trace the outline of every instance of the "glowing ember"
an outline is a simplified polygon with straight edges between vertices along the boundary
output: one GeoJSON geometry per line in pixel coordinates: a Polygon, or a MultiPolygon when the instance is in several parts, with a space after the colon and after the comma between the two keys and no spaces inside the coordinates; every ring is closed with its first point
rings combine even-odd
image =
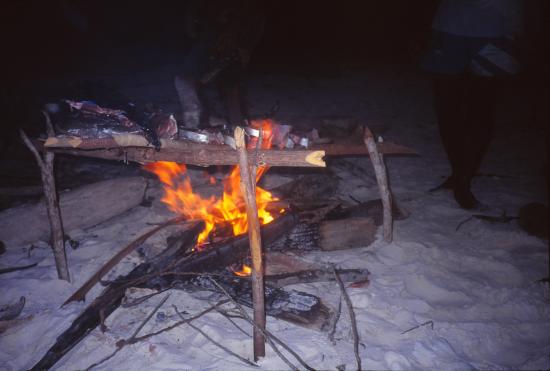
{"type": "MultiPolygon", "coordinates": [[[[205,223],[205,228],[198,237],[198,244],[206,242],[210,233],[219,224],[230,224],[234,235],[239,235],[247,232],[247,214],[245,208],[245,203],[240,191],[240,170],[236,165],[228,177],[223,180],[223,195],[219,198],[212,196],[206,199],[194,193],[189,178],[186,174],[186,166],[172,162],[161,161],[144,165],[145,169],[156,174],[164,185],[164,196],[161,201],[168,205],[169,209],[190,219],[202,219],[205,223]]],[[[278,200],[271,193],[256,186],[256,199],[260,224],[270,223],[274,218],[266,209],[269,203],[278,200]]],[[[267,119],[256,124],[256,128],[262,127],[263,133],[262,148],[269,148],[271,144],[271,124],[267,119]]],[[[266,171],[266,167],[259,167],[257,175],[257,182],[266,171]]],[[[211,177],[210,182],[214,183],[215,179],[211,177]]]]}
{"type": "Polygon", "coordinates": [[[250,266],[243,264],[242,269],[239,271],[234,271],[233,273],[238,276],[245,277],[250,276],[252,272],[252,268],[250,266]]]}

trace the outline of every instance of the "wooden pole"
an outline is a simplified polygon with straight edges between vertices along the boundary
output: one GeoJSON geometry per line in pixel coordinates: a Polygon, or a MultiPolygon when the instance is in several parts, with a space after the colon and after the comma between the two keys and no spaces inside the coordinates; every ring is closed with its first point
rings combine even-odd
{"type": "Polygon", "coordinates": [[[244,130],[240,127],[235,128],[235,140],[239,157],[239,162],[241,181],[241,191],[245,200],[247,215],[248,232],[252,259],[252,288],[254,319],[256,325],[253,331],[254,353],[254,360],[256,361],[261,357],[265,357],[265,338],[263,333],[266,327],[266,322],[264,296],[264,271],[262,257],[262,252],[260,230],[256,200],[255,174],[251,174],[244,137],[244,130]]]}
{"type": "Polygon", "coordinates": [[[392,241],[393,228],[392,211],[392,203],[387,174],[382,155],[378,152],[378,148],[373,135],[369,128],[365,126],[364,129],[364,142],[368,150],[371,161],[373,165],[383,207],[383,232],[384,240],[388,243],[392,241]]]}
{"type": "MultiPolygon", "coordinates": [[[[60,211],[54,176],[54,153],[46,151],[42,157],[36,148],[24,132],[21,129],[20,134],[24,143],[34,155],[41,172],[41,176],[46,203],[47,213],[50,225],[52,245],[53,253],[59,279],[65,280],[70,282],[70,278],[66,254],[65,250],[63,226],[60,211]]],[[[48,134],[50,136],[55,136],[48,114],[44,113],[46,119],[48,134]]]]}
{"type": "MultiPolygon", "coordinates": [[[[151,147],[136,145],[127,145],[119,138],[117,142],[112,138],[89,139],[73,138],[49,138],[44,144],[48,151],[71,154],[81,156],[109,159],[117,159],[142,163],[161,161],[170,161],[192,165],[204,166],[219,165],[235,165],[239,163],[237,151],[227,146],[208,144],[201,144],[189,142],[162,140],[163,146],[161,150],[157,151],[151,147]]],[[[259,149],[254,157],[255,150],[248,150],[248,158],[251,163],[256,156],[260,165],[302,167],[325,167],[326,165],[323,159],[326,153],[322,150],[295,150],[259,149]]]]}

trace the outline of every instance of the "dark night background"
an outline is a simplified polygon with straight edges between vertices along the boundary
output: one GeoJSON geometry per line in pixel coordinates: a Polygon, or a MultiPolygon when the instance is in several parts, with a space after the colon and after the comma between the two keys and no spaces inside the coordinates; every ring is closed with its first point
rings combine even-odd
{"type": "MultiPolygon", "coordinates": [[[[185,1],[78,1],[74,2],[58,0],[46,2],[30,1],[13,2],[2,10],[5,18],[3,23],[4,50],[10,50],[10,65],[33,76],[64,71],[71,67],[78,68],[79,59],[95,53],[105,53],[109,48],[131,44],[153,44],[177,54],[185,51],[184,43],[183,18],[185,7],[185,1]]],[[[264,36],[255,53],[254,60],[256,64],[278,63],[288,65],[387,60],[405,57],[415,38],[426,37],[438,0],[408,1],[380,1],[346,2],[340,3],[312,1],[265,1],[267,20],[264,36]]]]}
{"type": "MultiPolygon", "coordinates": [[[[94,65],[93,61],[99,55],[108,55],[119,48],[139,47],[139,51],[128,56],[126,65],[120,66],[120,61],[113,61],[112,69],[122,67],[131,73],[158,63],[166,63],[167,55],[175,64],[182,59],[187,49],[183,28],[185,1],[79,1],[55,0],[51,1],[18,1],[3,5],[1,26],[3,57],[3,104],[13,107],[13,94],[27,96],[29,82],[37,88],[43,78],[69,75],[110,67],[94,65]],[[162,57],[156,56],[156,50],[163,50],[162,57]]],[[[401,0],[328,2],[318,1],[265,1],[267,20],[263,38],[253,54],[251,70],[314,74],[318,73],[335,74],[343,67],[364,68],[380,63],[409,65],[415,69],[418,58],[429,41],[431,19],[438,4],[438,0],[406,1],[401,0]]],[[[541,26],[547,22],[548,1],[527,0],[525,4],[539,4],[527,7],[526,38],[531,40],[524,53],[530,60],[528,64],[539,64],[547,43],[541,42],[544,33],[541,26]]]]}
{"type": "MultiPolygon", "coordinates": [[[[1,100],[3,117],[2,126],[1,154],[3,158],[18,139],[16,127],[23,127],[35,136],[42,130],[39,109],[43,103],[66,97],[78,98],[67,84],[52,84],[57,78],[66,80],[77,79],[80,74],[139,73],[157,65],[181,63],[190,44],[184,35],[183,24],[185,1],[78,1],[56,0],[52,1],[15,1],[3,6],[1,26],[3,57],[1,100]]],[[[253,53],[249,71],[260,73],[284,73],[308,76],[337,76],[343,71],[368,70],[383,65],[397,65],[419,73],[418,60],[429,43],[431,20],[438,4],[438,0],[406,1],[397,0],[328,2],[318,1],[273,1],[265,1],[267,18],[264,35],[253,53]]],[[[548,47],[542,26],[548,23],[548,1],[527,0],[526,34],[522,43],[524,71],[512,84],[536,85],[535,91],[545,85],[548,78],[548,63],[544,57],[548,47]]]]}

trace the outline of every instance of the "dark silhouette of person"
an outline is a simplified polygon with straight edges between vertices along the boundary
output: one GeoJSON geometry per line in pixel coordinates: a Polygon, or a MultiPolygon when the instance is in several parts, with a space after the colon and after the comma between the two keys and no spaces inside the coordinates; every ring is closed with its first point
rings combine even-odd
{"type": "Polygon", "coordinates": [[[201,98],[201,87],[211,82],[217,82],[227,113],[227,118],[231,125],[240,125],[245,117],[241,89],[245,69],[249,62],[251,53],[262,36],[265,19],[264,7],[262,1],[254,0],[224,1],[212,0],[193,0],[188,3],[185,20],[186,32],[192,44],[183,64],[182,71],[175,79],[175,85],[178,93],[183,115],[183,125],[187,128],[197,128],[204,125],[208,121],[207,113],[201,98]]]}
{"type": "Polygon", "coordinates": [[[431,48],[422,61],[422,68],[433,75],[434,106],[443,145],[451,166],[452,174],[436,190],[443,188],[452,190],[457,203],[464,209],[474,209],[480,204],[470,189],[470,184],[478,169],[489,146],[492,136],[494,124],[495,98],[498,89],[506,77],[518,73],[519,64],[515,56],[515,38],[522,30],[522,0],[442,0],[433,21],[433,35],[431,48]]]}

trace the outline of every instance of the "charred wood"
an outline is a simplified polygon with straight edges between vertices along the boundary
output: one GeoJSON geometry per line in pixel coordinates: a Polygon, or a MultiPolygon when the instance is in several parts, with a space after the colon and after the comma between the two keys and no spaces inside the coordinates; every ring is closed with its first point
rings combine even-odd
{"type": "MultiPolygon", "coordinates": [[[[303,292],[295,290],[285,290],[269,285],[265,285],[265,308],[268,315],[290,322],[303,327],[320,331],[326,331],[330,325],[332,314],[330,309],[316,296],[303,292]]],[[[252,295],[252,286],[250,278],[244,278],[232,275],[224,275],[216,277],[216,280],[231,296],[237,303],[253,308],[252,295]]],[[[194,278],[186,285],[181,288],[188,288],[189,284],[213,291],[220,292],[206,276],[199,276],[194,278]]]]}
{"type": "MultiPolygon", "coordinates": [[[[33,370],[47,369],[51,367],[106,318],[119,307],[123,299],[126,287],[137,287],[152,288],[160,290],[172,287],[178,283],[183,283],[192,279],[196,275],[182,275],[177,273],[194,272],[210,272],[233,264],[244,259],[249,254],[248,236],[245,235],[232,239],[230,243],[212,246],[196,253],[190,254],[189,247],[195,245],[197,236],[203,228],[202,222],[186,231],[178,242],[168,248],[151,261],[140,264],[128,274],[110,284],[108,288],[89,305],[80,316],[76,318],[68,329],[63,332],[41,360],[34,366],[33,370]],[[166,270],[172,270],[172,274],[161,274],[166,270]]],[[[263,228],[264,240],[268,243],[291,228],[296,222],[296,217],[289,212],[263,228]]]]}
{"type": "MultiPolygon", "coordinates": [[[[190,248],[195,245],[197,236],[204,227],[200,223],[183,232],[180,237],[158,256],[145,263],[140,264],[129,273],[113,282],[74,320],[70,327],[61,334],[46,354],[32,369],[39,370],[50,368],[121,305],[126,289],[130,287],[149,288],[159,290],[174,288],[188,288],[192,285],[205,289],[215,289],[206,278],[210,274],[222,273],[225,268],[242,262],[249,257],[249,241],[247,235],[238,236],[227,241],[207,245],[201,250],[191,252],[190,248]]],[[[266,286],[265,302],[267,314],[310,328],[324,331],[330,327],[331,312],[317,296],[297,291],[285,291],[278,287],[300,280],[310,282],[329,279],[326,272],[312,270],[299,273],[276,275],[269,279],[274,284],[266,286]]],[[[298,217],[293,212],[287,212],[271,223],[262,227],[262,240],[267,250],[271,250],[281,235],[287,235],[298,222],[298,217]]],[[[250,279],[226,274],[216,277],[238,302],[248,306],[252,305],[250,279]]],[[[364,281],[368,272],[361,270],[342,270],[342,276],[347,281],[364,281]]]]}
{"type": "MultiPolygon", "coordinates": [[[[154,262],[140,264],[118,282],[113,283],[99,296],[76,318],[68,329],[58,336],[56,342],[31,370],[40,370],[49,369],[77,344],[99,325],[106,318],[119,307],[124,296],[125,289],[130,286],[128,283],[137,280],[158,268],[162,263],[166,262],[169,258],[170,253],[179,251],[176,246],[172,246],[154,262]]],[[[189,229],[180,242],[180,246],[186,246],[195,243],[197,237],[203,227],[201,223],[189,229]]]]}

